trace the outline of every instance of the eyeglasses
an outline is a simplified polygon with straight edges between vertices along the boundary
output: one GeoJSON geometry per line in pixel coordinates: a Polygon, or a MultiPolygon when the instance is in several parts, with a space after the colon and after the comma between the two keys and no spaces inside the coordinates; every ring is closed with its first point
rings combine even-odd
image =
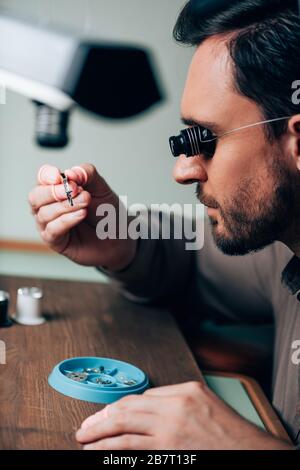
{"type": "Polygon", "coordinates": [[[187,157],[191,157],[202,154],[210,158],[215,154],[218,140],[224,136],[231,134],[244,129],[250,128],[269,123],[279,121],[290,119],[293,116],[287,116],[285,117],[277,118],[243,126],[226,132],[218,136],[208,129],[202,126],[195,126],[182,130],[179,136],[172,136],[169,140],[171,151],[174,157],[177,157],[183,154],[187,157]]]}

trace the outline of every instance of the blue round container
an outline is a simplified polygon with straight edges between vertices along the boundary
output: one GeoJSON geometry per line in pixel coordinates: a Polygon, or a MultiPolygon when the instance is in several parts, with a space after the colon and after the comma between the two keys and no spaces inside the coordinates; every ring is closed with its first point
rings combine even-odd
{"type": "Polygon", "coordinates": [[[78,357],[65,360],[56,365],[49,376],[48,381],[51,387],[63,394],[81,400],[97,403],[106,404],[114,402],[125,396],[132,394],[142,394],[149,386],[149,382],[148,378],[144,372],[131,364],[117,360],[107,358],[95,357],[78,357]]]}

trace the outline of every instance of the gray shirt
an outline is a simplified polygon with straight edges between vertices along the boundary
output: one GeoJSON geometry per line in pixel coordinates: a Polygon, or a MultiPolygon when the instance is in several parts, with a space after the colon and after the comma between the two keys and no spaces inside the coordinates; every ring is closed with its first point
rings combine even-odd
{"type": "Polygon", "coordinates": [[[214,244],[209,224],[206,220],[205,227],[204,247],[198,251],[186,251],[185,240],[140,239],[136,256],[131,265],[123,271],[116,273],[109,272],[100,268],[119,284],[125,296],[133,301],[149,303],[179,299],[185,304],[185,312],[198,313],[200,322],[203,303],[207,305],[220,318],[243,324],[260,324],[264,321],[275,321],[275,334],[273,380],[273,404],[295,444],[300,444],[300,367],[295,360],[295,341],[300,341],[300,298],[300,259],[293,259],[293,253],[284,244],[277,242],[258,252],[243,256],[232,257],[224,255],[214,244]],[[284,282],[281,275],[285,269],[284,282]],[[287,267],[292,258],[293,262],[287,267]]]}

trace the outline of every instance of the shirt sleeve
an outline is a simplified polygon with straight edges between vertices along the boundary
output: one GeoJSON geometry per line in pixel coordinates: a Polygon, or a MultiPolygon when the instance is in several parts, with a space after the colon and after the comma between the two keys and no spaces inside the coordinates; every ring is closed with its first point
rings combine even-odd
{"type": "Polygon", "coordinates": [[[169,216],[163,213],[153,213],[150,215],[141,217],[140,222],[146,228],[139,230],[143,233],[147,233],[150,227],[156,226],[154,231],[159,234],[157,239],[151,238],[139,238],[136,255],[130,266],[123,270],[116,272],[112,272],[100,267],[97,268],[117,284],[124,296],[133,301],[141,303],[154,303],[167,302],[175,297],[184,297],[190,280],[193,276],[195,266],[196,256],[195,252],[185,250],[186,239],[184,237],[180,239],[175,239],[174,234],[174,221],[171,217],[171,226],[169,239],[163,239],[161,227],[164,219],[168,224],[169,216]]]}
{"type": "MultiPolygon", "coordinates": [[[[272,319],[272,278],[276,273],[276,248],[272,245],[259,252],[243,256],[228,256],[224,254],[216,247],[213,239],[209,222],[206,220],[204,224],[204,247],[196,251],[190,251],[186,249],[186,238],[176,239],[173,234],[169,240],[157,239],[139,239],[136,257],[129,267],[119,272],[110,272],[102,268],[98,268],[118,284],[124,295],[132,301],[147,303],[168,302],[173,303],[178,301],[185,306],[187,311],[203,312],[203,306],[212,311],[218,320],[233,321],[240,323],[263,323],[272,319]]],[[[155,223],[162,224],[158,214],[155,223]]]]}

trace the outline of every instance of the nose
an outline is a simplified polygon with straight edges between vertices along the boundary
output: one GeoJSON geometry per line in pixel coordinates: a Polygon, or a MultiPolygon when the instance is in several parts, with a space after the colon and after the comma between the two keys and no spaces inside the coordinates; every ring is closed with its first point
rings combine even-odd
{"type": "Polygon", "coordinates": [[[198,182],[202,183],[206,182],[208,178],[207,173],[204,167],[201,162],[201,158],[199,156],[191,157],[187,158],[185,155],[181,155],[178,159],[173,170],[173,176],[177,183],[188,185],[187,184],[199,183],[198,182]]]}

